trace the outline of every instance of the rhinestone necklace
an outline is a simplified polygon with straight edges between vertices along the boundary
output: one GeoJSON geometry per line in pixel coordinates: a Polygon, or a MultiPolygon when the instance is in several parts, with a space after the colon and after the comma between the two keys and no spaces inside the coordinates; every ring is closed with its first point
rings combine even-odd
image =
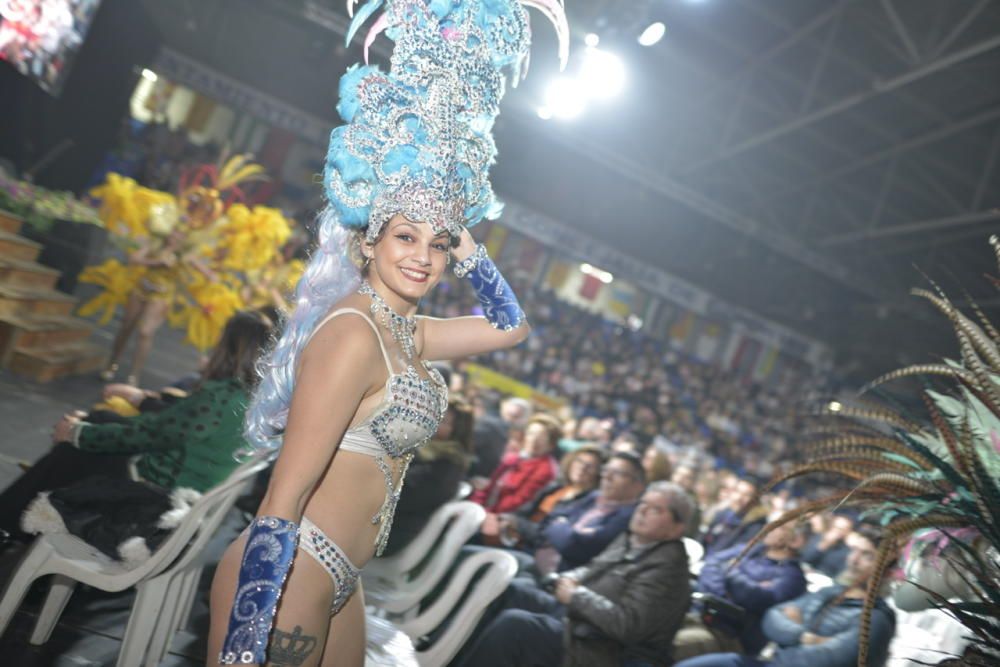
{"type": "Polygon", "coordinates": [[[407,359],[412,363],[416,357],[414,337],[417,325],[415,318],[407,318],[395,312],[371,286],[368,281],[363,280],[358,290],[359,294],[366,295],[371,298],[370,313],[388,329],[392,337],[400,346],[407,359]]]}

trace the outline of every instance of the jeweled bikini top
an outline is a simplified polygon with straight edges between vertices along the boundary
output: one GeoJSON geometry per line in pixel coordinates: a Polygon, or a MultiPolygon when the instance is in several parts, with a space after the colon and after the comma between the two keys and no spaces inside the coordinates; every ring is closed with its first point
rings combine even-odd
{"type": "Polygon", "coordinates": [[[338,449],[373,457],[384,476],[386,488],[386,499],[372,518],[372,524],[381,524],[376,540],[376,555],[381,555],[387,542],[396,505],[400,497],[406,472],[417,448],[425,443],[434,435],[446,411],[448,402],[447,387],[438,372],[424,364],[428,377],[422,378],[411,364],[403,373],[394,372],[376,324],[364,313],[352,308],[342,308],[331,313],[316,326],[314,332],[331,319],[345,313],[357,314],[370,325],[378,340],[389,375],[381,402],[364,421],[345,432],[338,449]],[[398,483],[394,484],[390,460],[403,462],[398,483]]]}

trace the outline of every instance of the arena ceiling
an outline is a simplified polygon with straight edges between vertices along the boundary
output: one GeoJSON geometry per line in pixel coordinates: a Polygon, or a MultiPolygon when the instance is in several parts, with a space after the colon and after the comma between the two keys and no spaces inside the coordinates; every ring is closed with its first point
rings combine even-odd
{"type": "MultiPolygon", "coordinates": [[[[507,100],[496,131],[500,155],[494,174],[497,192],[544,212],[744,307],[825,341],[838,350],[842,370],[857,377],[954,351],[945,322],[906,293],[911,286],[925,284],[921,271],[941,283],[957,303],[971,297],[1000,321],[1000,299],[982,275],[999,272],[987,239],[1000,223],[1000,0],[566,0],[573,39],[570,76],[578,66],[585,33],[600,35],[600,48],[615,53],[625,64],[628,79],[619,96],[593,104],[573,121],[543,120],[536,114],[558,63],[552,32],[539,15],[532,15],[535,38],[530,76],[507,100]],[[666,24],[665,38],[651,48],[639,46],[635,37],[654,20],[666,24]]],[[[331,118],[337,78],[361,50],[342,48],[346,12],[341,1],[328,0],[146,0],[169,46],[312,112],[331,118]]]]}

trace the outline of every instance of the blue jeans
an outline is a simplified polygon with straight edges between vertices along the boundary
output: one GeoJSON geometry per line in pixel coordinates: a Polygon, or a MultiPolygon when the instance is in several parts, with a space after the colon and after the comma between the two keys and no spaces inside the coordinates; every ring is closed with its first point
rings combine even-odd
{"type": "Polygon", "coordinates": [[[507,609],[500,614],[485,630],[468,653],[462,664],[469,667],[549,667],[561,664],[563,655],[563,620],[544,613],[532,612],[520,609],[507,609]]]}
{"type": "Polygon", "coordinates": [[[746,656],[735,653],[714,653],[690,658],[674,664],[674,667],[765,667],[769,663],[753,657],[746,656]]]}
{"type": "Polygon", "coordinates": [[[566,609],[554,597],[528,580],[514,579],[505,592],[498,600],[499,613],[471,638],[457,661],[463,667],[548,667],[561,664],[563,656],[563,620],[566,609]]]}

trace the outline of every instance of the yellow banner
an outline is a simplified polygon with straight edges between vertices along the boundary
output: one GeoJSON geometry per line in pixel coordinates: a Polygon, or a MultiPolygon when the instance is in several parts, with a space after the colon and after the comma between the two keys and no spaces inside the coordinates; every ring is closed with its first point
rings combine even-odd
{"type": "Polygon", "coordinates": [[[503,394],[527,399],[546,410],[555,410],[568,404],[565,399],[552,396],[501,373],[477,364],[467,364],[464,369],[468,376],[469,381],[480,386],[491,388],[503,394]]]}

